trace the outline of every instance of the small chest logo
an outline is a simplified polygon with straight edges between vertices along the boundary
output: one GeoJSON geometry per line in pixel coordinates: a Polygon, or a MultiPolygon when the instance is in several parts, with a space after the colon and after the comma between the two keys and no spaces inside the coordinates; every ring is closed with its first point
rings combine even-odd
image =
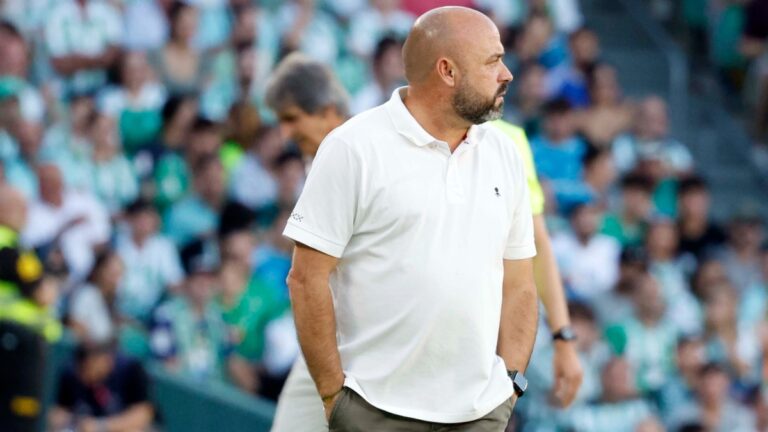
{"type": "Polygon", "coordinates": [[[501,195],[498,187],[494,187],[494,191],[496,196],[499,197],[501,197],[501,195]]]}

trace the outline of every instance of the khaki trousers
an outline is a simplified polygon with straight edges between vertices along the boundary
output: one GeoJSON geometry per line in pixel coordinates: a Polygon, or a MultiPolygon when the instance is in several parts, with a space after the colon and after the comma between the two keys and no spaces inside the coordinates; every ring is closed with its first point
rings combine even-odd
{"type": "Polygon", "coordinates": [[[486,432],[504,432],[512,413],[515,402],[515,396],[510,398],[484,417],[470,422],[451,424],[433,423],[395,415],[383,411],[371,405],[364,399],[352,390],[345,387],[342,392],[332,410],[329,422],[330,432],[486,432]]]}

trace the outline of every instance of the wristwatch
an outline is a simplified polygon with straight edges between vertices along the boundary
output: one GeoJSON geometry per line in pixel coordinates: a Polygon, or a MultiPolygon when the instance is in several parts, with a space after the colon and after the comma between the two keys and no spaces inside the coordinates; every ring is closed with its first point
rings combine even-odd
{"type": "Polygon", "coordinates": [[[569,326],[565,326],[553,334],[553,340],[556,341],[560,340],[565,341],[572,341],[576,340],[576,336],[571,327],[569,326]]]}
{"type": "Polygon", "coordinates": [[[513,384],[514,390],[517,397],[519,398],[523,396],[527,388],[528,384],[527,380],[523,374],[516,370],[509,371],[508,369],[507,373],[513,384]]]}

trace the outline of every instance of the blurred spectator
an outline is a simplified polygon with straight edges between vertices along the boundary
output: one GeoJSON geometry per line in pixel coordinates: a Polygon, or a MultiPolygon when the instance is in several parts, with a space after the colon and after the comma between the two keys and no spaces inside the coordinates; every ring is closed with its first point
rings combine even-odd
{"type": "MultiPolygon", "coordinates": [[[[288,302],[280,297],[275,289],[253,274],[250,258],[256,240],[248,230],[239,230],[224,234],[222,238],[222,253],[224,261],[220,271],[222,290],[218,302],[224,314],[224,320],[234,331],[235,352],[250,364],[253,371],[262,363],[265,355],[266,329],[269,322],[283,314],[288,308],[288,302]]],[[[258,391],[257,383],[245,388],[253,392],[258,391]]],[[[264,376],[266,372],[262,371],[261,376],[266,379],[273,378],[264,376]]]]}
{"type": "Polygon", "coordinates": [[[599,296],[611,289],[617,280],[620,249],[619,244],[613,239],[603,234],[597,233],[597,229],[599,214],[597,208],[591,204],[579,204],[572,209],[570,215],[571,231],[556,235],[553,239],[553,249],[567,290],[570,296],[589,300],[599,296]]]}
{"type": "Polygon", "coordinates": [[[39,199],[31,202],[29,216],[22,238],[24,242],[34,248],[48,249],[59,243],[72,277],[76,280],[86,275],[93,262],[94,248],[108,242],[111,231],[108,212],[91,193],[72,189],[65,187],[60,170],[56,165],[45,164],[38,166],[37,173],[40,185],[39,199]]]}
{"type": "Polygon", "coordinates": [[[728,233],[728,243],[720,258],[727,273],[728,277],[738,293],[744,293],[751,285],[759,284],[762,280],[759,258],[761,245],[764,240],[763,222],[758,216],[743,210],[742,214],[736,215],[730,223],[728,233]]]}
{"type": "Polygon", "coordinates": [[[663,386],[659,394],[659,404],[660,412],[666,423],[675,415],[676,410],[683,406],[695,403],[695,390],[697,385],[699,373],[706,361],[706,357],[703,340],[696,336],[680,337],[677,343],[675,357],[675,371],[663,386]]]}
{"type": "Polygon", "coordinates": [[[288,300],[289,296],[286,280],[291,266],[291,259],[294,243],[281,234],[292,211],[293,206],[279,208],[271,228],[264,235],[254,251],[252,260],[255,264],[255,271],[256,275],[278,291],[278,296],[283,299],[288,300]]]}
{"type": "Polygon", "coordinates": [[[230,337],[221,311],[213,300],[215,285],[216,257],[202,242],[195,242],[181,253],[187,275],[179,296],[168,300],[156,310],[151,330],[150,345],[154,356],[163,362],[169,370],[180,373],[199,382],[226,381],[231,348],[230,337]]]}
{"type": "Polygon", "coordinates": [[[632,431],[653,415],[652,406],[645,400],[639,397],[628,361],[620,357],[614,357],[604,366],[601,373],[602,394],[597,403],[575,408],[571,412],[569,416],[569,425],[572,430],[580,432],[595,432],[632,431]]]}
{"type": "Polygon", "coordinates": [[[648,273],[634,280],[630,293],[634,306],[634,314],[623,319],[621,323],[610,327],[606,331],[606,338],[616,353],[626,357],[636,377],[638,389],[643,393],[659,391],[673,372],[675,346],[680,332],[671,320],[658,281],[648,273]]]}
{"type": "Polygon", "coordinates": [[[568,68],[563,71],[563,81],[559,89],[555,89],[560,96],[565,98],[576,107],[583,108],[589,105],[590,101],[588,82],[599,61],[600,48],[597,36],[592,30],[583,27],[570,34],[569,39],[569,47],[571,55],[571,60],[568,68]]]}
{"type": "Polygon", "coordinates": [[[226,199],[226,187],[223,167],[217,155],[204,155],[196,161],[192,171],[192,178],[193,187],[186,197],[172,205],[166,212],[163,223],[164,231],[177,246],[184,246],[194,239],[209,236],[213,234],[218,223],[218,215],[226,199]]]}
{"type": "Polygon", "coordinates": [[[168,38],[169,28],[167,13],[172,0],[133,0],[124,5],[123,17],[125,33],[123,39],[124,47],[129,50],[140,52],[153,51],[161,48],[168,38]]]}
{"type": "Polygon", "coordinates": [[[21,115],[23,119],[40,127],[45,119],[46,111],[45,102],[39,89],[29,81],[30,45],[24,38],[20,31],[13,25],[7,22],[0,22],[0,80],[4,81],[7,85],[18,86],[17,94],[21,115]]]}
{"type": "MultiPolygon", "coordinates": [[[[404,39],[408,34],[415,19],[413,15],[399,8],[400,0],[370,0],[371,7],[363,9],[351,17],[348,41],[349,48],[354,54],[366,58],[370,57],[381,48],[377,47],[382,39],[388,36],[397,39],[404,39]]],[[[390,92],[385,93],[385,98],[389,97],[390,92]]]]}
{"type": "Polygon", "coordinates": [[[582,160],[587,151],[587,145],[581,138],[576,135],[576,117],[569,103],[560,99],[548,103],[544,109],[544,132],[531,139],[531,147],[538,172],[544,183],[549,185],[554,192],[559,209],[565,213],[573,203],[574,197],[578,198],[582,191],[581,185],[582,171],[582,160]]]}
{"type": "Polygon", "coordinates": [[[276,16],[278,27],[282,33],[282,53],[288,53],[298,50],[323,63],[334,66],[339,55],[340,35],[340,29],[332,17],[316,7],[316,0],[291,0],[283,3],[276,16]]]}
{"type": "Polygon", "coordinates": [[[735,378],[742,382],[759,381],[759,371],[760,342],[755,324],[741,321],[737,317],[738,294],[728,283],[722,283],[711,290],[704,300],[704,326],[708,358],[728,368],[735,378]]]}
{"type": "Polygon", "coordinates": [[[117,61],[123,30],[119,12],[107,2],[92,0],[61,0],[49,11],[45,28],[46,44],[54,70],[64,79],[66,93],[92,91],[105,84],[107,79],[106,72],[117,61]]]}
{"type": "Polygon", "coordinates": [[[38,34],[45,24],[45,19],[48,11],[54,0],[5,0],[0,8],[0,14],[11,22],[24,34],[25,38],[31,38],[38,34]]]}
{"type": "Polygon", "coordinates": [[[609,206],[610,194],[616,181],[617,175],[614,162],[609,151],[605,150],[598,150],[590,149],[585,156],[583,160],[583,179],[585,190],[585,194],[598,205],[601,210],[606,210],[609,206]]]}
{"type": "Polygon", "coordinates": [[[90,175],[91,171],[91,156],[92,148],[89,135],[95,113],[95,103],[93,98],[90,94],[82,93],[72,95],[69,106],[68,117],[57,122],[48,129],[44,137],[40,158],[53,163],[59,167],[63,175],[67,188],[84,189],[90,188],[92,179],[90,175]]]}
{"type": "Polygon", "coordinates": [[[699,421],[708,431],[723,432],[742,432],[755,431],[754,420],[754,415],[737,402],[729,395],[730,379],[725,368],[716,363],[709,363],[700,370],[696,386],[696,400],[693,404],[679,407],[672,417],[670,424],[672,428],[676,428],[684,424],[699,421]]]}
{"type": "Polygon", "coordinates": [[[170,32],[168,40],[164,46],[153,54],[151,61],[161,80],[170,94],[175,95],[184,95],[199,92],[203,85],[207,71],[208,61],[192,46],[192,40],[198,28],[198,12],[194,5],[180,1],[174,1],[169,10],[170,32]]]}
{"type": "Polygon", "coordinates": [[[540,134],[542,128],[542,124],[541,114],[548,97],[547,90],[545,83],[546,71],[542,66],[532,64],[522,69],[511,85],[517,84],[518,88],[514,96],[513,103],[505,107],[504,114],[505,118],[510,120],[512,123],[521,125],[524,129],[528,137],[533,137],[540,134]]]}
{"type": "Polygon", "coordinates": [[[165,88],[159,83],[154,80],[154,74],[148,62],[146,54],[139,52],[128,52],[122,56],[120,63],[120,85],[104,91],[100,101],[100,111],[104,112],[117,120],[124,150],[130,155],[134,155],[140,148],[156,140],[162,124],[161,110],[166,99],[165,88]]]}
{"type": "MultiPolygon", "coordinates": [[[[596,320],[595,314],[587,303],[571,302],[568,306],[571,325],[577,338],[575,341],[581,362],[584,367],[584,377],[572,409],[578,409],[600,398],[601,390],[601,369],[611,358],[610,348],[601,340],[601,330],[596,320]]],[[[521,409],[525,413],[526,425],[523,430],[527,432],[551,430],[552,423],[561,424],[568,420],[569,411],[557,408],[556,400],[552,392],[553,384],[552,362],[553,348],[551,343],[544,338],[538,338],[533,356],[536,360],[530,364],[526,372],[530,380],[530,398],[520,402],[521,409]]]]}
{"type": "Polygon", "coordinates": [[[19,80],[12,79],[0,81],[0,108],[2,112],[0,120],[0,159],[4,167],[4,176],[10,184],[22,191],[27,198],[33,198],[37,196],[38,183],[34,171],[34,165],[37,161],[39,154],[41,129],[39,124],[25,120],[22,115],[19,97],[21,89],[19,80]]]}
{"type": "Polygon", "coordinates": [[[281,149],[283,145],[278,128],[264,128],[259,131],[253,143],[237,165],[233,169],[230,183],[231,193],[233,198],[254,210],[266,207],[274,203],[277,199],[278,187],[276,179],[272,176],[270,168],[281,149]]]}
{"type": "Polygon", "coordinates": [[[124,357],[116,352],[112,342],[98,343],[83,343],[77,348],[75,364],[61,373],[58,379],[58,389],[54,407],[49,415],[50,427],[55,431],[77,430],[82,431],[101,431],[105,430],[118,432],[149,431],[155,413],[149,400],[148,379],[142,366],[134,360],[124,357]]]}
{"type": "Polygon", "coordinates": [[[77,288],[72,295],[69,308],[70,325],[80,340],[88,342],[103,343],[113,340],[117,335],[117,328],[119,324],[117,305],[118,286],[123,275],[124,265],[119,256],[113,250],[105,250],[97,255],[92,269],[85,283],[77,288]]]}
{"type": "Polygon", "coordinates": [[[357,93],[351,103],[351,111],[356,114],[384,103],[396,88],[404,84],[404,68],[402,54],[402,44],[399,40],[387,37],[380,40],[376,46],[372,61],[372,81],[357,93]]]}
{"type": "Polygon", "coordinates": [[[620,255],[618,280],[612,289],[604,294],[595,298],[591,302],[599,318],[599,321],[605,325],[617,324],[634,313],[634,307],[632,296],[636,281],[647,274],[649,265],[647,254],[643,248],[624,248],[620,255]]]}
{"type": "MultiPolygon", "coordinates": [[[[164,136],[165,140],[178,138],[182,148],[172,147],[160,158],[155,167],[154,178],[156,189],[155,199],[161,210],[166,208],[183,198],[189,191],[191,179],[190,171],[203,158],[218,154],[222,144],[222,138],[217,124],[203,118],[198,118],[188,123],[190,114],[194,108],[191,101],[183,100],[176,106],[176,110],[172,117],[172,121],[177,124],[165,131],[164,136]]],[[[165,144],[177,144],[172,141],[165,144]]]]}
{"type": "Polygon", "coordinates": [[[195,35],[195,45],[198,49],[205,50],[217,48],[226,43],[231,31],[231,17],[229,14],[229,0],[186,0],[187,3],[194,6],[198,9],[200,24],[195,35]]]}
{"type": "Polygon", "coordinates": [[[679,330],[687,334],[697,333],[701,331],[702,316],[695,298],[689,290],[682,263],[677,254],[678,244],[677,228],[673,220],[659,219],[652,223],[649,227],[645,242],[645,247],[648,253],[651,274],[657,279],[661,287],[663,296],[666,303],[671,322],[675,324],[679,330]]]}
{"type": "Polygon", "coordinates": [[[630,175],[624,177],[621,182],[621,204],[620,211],[607,213],[603,218],[601,226],[601,232],[614,238],[624,247],[640,246],[643,242],[651,219],[653,215],[653,204],[651,200],[652,186],[650,180],[642,176],[630,175]]]}
{"type": "Polygon", "coordinates": [[[169,292],[177,292],[183,278],[183,272],[176,247],[170,240],[159,234],[159,218],[156,210],[149,202],[139,199],[126,208],[126,218],[129,226],[127,231],[120,232],[116,240],[116,249],[125,264],[125,273],[120,285],[119,296],[120,311],[128,316],[141,322],[147,322],[153,310],[169,292]]]}
{"type": "Polygon", "coordinates": [[[745,22],[740,44],[741,54],[754,61],[754,68],[756,97],[754,109],[752,116],[752,131],[755,142],[753,157],[758,166],[765,172],[768,168],[768,44],[768,10],[768,0],[751,0],[746,6],[744,13],[745,22]]]}
{"type": "MultiPolygon", "coordinates": [[[[762,278],[762,281],[754,281],[741,296],[741,301],[739,307],[738,315],[741,322],[755,324],[762,322],[767,322],[766,318],[768,315],[768,242],[762,246],[759,259],[762,278]]],[[[768,361],[768,357],[765,357],[766,361],[768,361]]]]}
{"type": "Polygon", "coordinates": [[[132,166],[121,150],[120,135],[117,130],[114,119],[106,115],[97,115],[92,121],[90,128],[90,137],[92,146],[91,155],[91,188],[93,192],[101,202],[112,215],[118,215],[122,208],[137,198],[139,191],[139,185],[132,166]]]}
{"type": "Polygon", "coordinates": [[[712,256],[725,243],[726,237],[724,232],[710,217],[710,193],[706,182],[701,177],[693,176],[682,179],[678,186],[679,242],[679,250],[681,254],[689,254],[698,262],[708,256],[712,256]]]}
{"type": "Polygon", "coordinates": [[[723,264],[717,259],[711,258],[700,263],[696,270],[691,277],[691,290],[702,303],[705,297],[710,294],[711,290],[724,282],[728,281],[727,275],[723,264]]]}
{"type": "MultiPolygon", "coordinates": [[[[618,80],[616,69],[608,64],[598,64],[593,70],[588,82],[591,105],[579,114],[579,127],[586,140],[593,145],[605,148],[609,147],[614,139],[630,129],[635,115],[635,109],[631,103],[622,99],[621,89],[618,80]]],[[[624,173],[624,166],[617,162],[618,169],[624,173]]]]}
{"type": "Polygon", "coordinates": [[[669,128],[666,102],[658,96],[651,96],[646,98],[639,104],[636,122],[632,133],[622,135],[613,142],[613,149],[618,169],[623,173],[633,170],[641,159],[658,158],[662,163],[665,174],[669,176],[678,177],[688,173],[692,170],[693,159],[690,152],[685,145],[669,137],[669,128]]]}

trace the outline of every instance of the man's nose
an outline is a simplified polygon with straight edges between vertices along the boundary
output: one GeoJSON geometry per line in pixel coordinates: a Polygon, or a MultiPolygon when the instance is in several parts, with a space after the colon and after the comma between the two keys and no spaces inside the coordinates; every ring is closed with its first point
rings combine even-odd
{"type": "Polygon", "coordinates": [[[284,121],[279,123],[279,129],[281,136],[281,138],[285,140],[292,139],[295,132],[295,128],[292,123],[284,121]]]}

